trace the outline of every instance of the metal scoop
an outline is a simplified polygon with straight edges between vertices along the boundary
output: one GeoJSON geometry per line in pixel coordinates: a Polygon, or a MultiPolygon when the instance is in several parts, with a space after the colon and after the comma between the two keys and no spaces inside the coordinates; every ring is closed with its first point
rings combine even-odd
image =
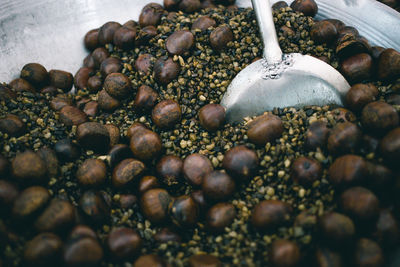
{"type": "Polygon", "coordinates": [[[290,54],[283,54],[278,42],[273,20],[272,11],[269,0],[252,0],[253,8],[254,9],[264,45],[263,58],[251,64],[238,73],[229,86],[223,98],[221,103],[226,109],[227,122],[238,122],[242,121],[244,117],[258,115],[277,107],[281,108],[288,107],[301,107],[309,105],[318,105],[320,106],[330,104],[343,105],[343,100],[350,86],[342,75],[330,65],[314,57],[296,53],[290,54]]]}

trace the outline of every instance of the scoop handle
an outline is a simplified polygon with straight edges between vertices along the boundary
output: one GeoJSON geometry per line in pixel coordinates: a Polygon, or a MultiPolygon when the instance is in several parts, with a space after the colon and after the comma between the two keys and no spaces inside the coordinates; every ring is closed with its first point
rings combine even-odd
{"type": "Polygon", "coordinates": [[[282,61],[282,51],[280,48],[277,36],[273,19],[273,15],[271,6],[269,0],[252,0],[253,9],[254,9],[260,32],[263,41],[264,47],[263,52],[263,56],[268,63],[271,64],[278,63],[282,61]]]}

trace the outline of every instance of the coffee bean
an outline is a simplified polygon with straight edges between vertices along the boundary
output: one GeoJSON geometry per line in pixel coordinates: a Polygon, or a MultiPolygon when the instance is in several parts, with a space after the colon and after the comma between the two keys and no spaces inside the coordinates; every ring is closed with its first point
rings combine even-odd
{"type": "Polygon", "coordinates": [[[221,233],[224,231],[225,227],[229,227],[233,222],[235,217],[236,217],[236,212],[235,208],[232,204],[228,203],[218,203],[210,208],[207,213],[206,218],[206,224],[208,229],[213,232],[217,233],[221,233]]]}
{"type": "Polygon", "coordinates": [[[300,254],[300,250],[297,244],[293,242],[288,240],[280,239],[281,240],[276,240],[272,242],[269,255],[269,259],[272,264],[272,266],[277,267],[291,267],[298,266],[300,259],[301,255],[300,254]]]}
{"type": "Polygon", "coordinates": [[[131,81],[128,77],[121,73],[110,73],[106,78],[104,82],[104,88],[110,96],[111,96],[118,99],[122,99],[126,97],[131,93],[132,89],[131,85],[131,81]]]}
{"type": "Polygon", "coordinates": [[[182,173],[183,162],[182,161],[179,157],[172,155],[166,155],[161,158],[158,162],[156,166],[157,172],[164,184],[171,186],[178,184],[182,173]]]}
{"type": "Polygon", "coordinates": [[[12,114],[7,114],[4,118],[0,119],[0,131],[6,133],[10,136],[13,136],[18,137],[26,133],[26,126],[24,122],[17,116],[12,114]]]}
{"type": "Polygon", "coordinates": [[[330,21],[324,20],[315,23],[312,27],[310,31],[310,35],[312,40],[317,44],[321,44],[325,43],[327,44],[331,44],[336,40],[338,33],[336,28],[334,24],[333,25],[330,21]]]}
{"type": "Polygon", "coordinates": [[[365,53],[360,53],[362,54],[357,54],[346,59],[341,62],[340,67],[340,71],[350,84],[354,84],[359,83],[363,81],[371,79],[373,65],[372,58],[369,54],[365,53]]]}
{"type": "Polygon", "coordinates": [[[27,219],[34,215],[44,207],[50,199],[50,195],[47,189],[43,187],[37,186],[33,186],[26,189],[19,194],[15,199],[13,207],[12,212],[14,216],[20,219],[27,219]]]}
{"type": "Polygon", "coordinates": [[[99,105],[97,101],[91,101],[87,103],[86,103],[83,109],[83,111],[87,116],[94,117],[98,114],[98,107],[99,105]]]}
{"type": "Polygon", "coordinates": [[[224,125],[225,121],[225,115],[226,115],[224,107],[218,104],[207,104],[200,109],[199,114],[199,121],[202,127],[211,132],[213,132],[219,129],[224,125]]]}
{"type": "Polygon", "coordinates": [[[44,66],[40,64],[36,63],[29,63],[23,66],[20,74],[20,78],[24,79],[34,86],[39,87],[46,83],[48,78],[48,73],[44,66]]]}
{"type": "Polygon", "coordinates": [[[230,28],[226,25],[221,25],[223,26],[219,26],[212,31],[210,35],[210,44],[214,50],[221,51],[225,49],[226,49],[228,43],[234,40],[234,36],[230,28]]]}
{"type": "Polygon", "coordinates": [[[320,148],[325,148],[329,134],[329,130],[326,122],[319,120],[310,124],[306,133],[305,141],[304,144],[306,148],[310,150],[314,150],[319,147],[320,148]]]}
{"type": "Polygon", "coordinates": [[[144,54],[140,54],[136,60],[135,63],[135,67],[137,71],[141,74],[145,74],[146,75],[150,73],[152,62],[154,59],[154,57],[150,54],[146,54],[146,53],[144,54]]]}
{"type": "Polygon", "coordinates": [[[110,150],[108,154],[109,156],[109,163],[112,169],[113,168],[118,164],[118,163],[127,158],[132,158],[133,156],[132,152],[128,146],[124,144],[116,144],[118,145],[114,145],[110,150]]]}
{"type": "Polygon", "coordinates": [[[107,75],[114,73],[118,73],[122,71],[123,67],[121,60],[115,57],[111,56],[104,60],[100,65],[100,71],[103,77],[107,77],[107,75]]]}
{"type": "Polygon", "coordinates": [[[353,153],[358,148],[361,141],[361,132],[357,125],[349,122],[342,123],[338,123],[331,131],[328,140],[328,149],[330,153],[338,155],[339,154],[353,153]]]}
{"type": "Polygon", "coordinates": [[[308,186],[312,185],[313,182],[321,178],[322,176],[322,172],[323,170],[321,164],[316,160],[311,158],[303,157],[299,157],[293,162],[291,170],[291,178],[296,182],[302,185],[306,185],[308,186]]]}
{"type": "Polygon", "coordinates": [[[173,55],[181,55],[188,51],[193,47],[194,43],[194,37],[192,33],[190,31],[186,30],[181,30],[175,32],[169,36],[166,40],[166,48],[169,53],[173,55]]]}
{"type": "Polygon", "coordinates": [[[150,3],[146,5],[145,5],[142,10],[139,17],[139,23],[141,27],[150,26],[148,25],[156,26],[160,23],[164,10],[162,6],[156,3],[150,3]]]}
{"type": "Polygon", "coordinates": [[[79,201],[79,206],[84,215],[91,223],[96,224],[101,224],[105,222],[108,218],[110,214],[110,209],[104,198],[100,192],[90,190],[85,192],[84,192],[79,201]]]}
{"type": "Polygon", "coordinates": [[[54,178],[58,176],[59,171],[59,167],[57,155],[55,151],[47,147],[41,147],[37,152],[37,153],[41,158],[44,162],[46,166],[48,176],[52,178],[54,178]]]}
{"type": "Polygon", "coordinates": [[[376,230],[373,235],[376,240],[383,246],[387,247],[391,247],[397,244],[400,236],[400,233],[398,224],[392,212],[388,209],[384,209],[379,212],[379,216],[377,221],[376,224],[376,230]]]}
{"type": "Polygon", "coordinates": [[[340,203],[343,211],[357,221],[370,221],[374,219],[378,216],[379,210],[379,201],[377,197],[369,190],[365,188],[361,187],[352,187],[343,192],[340,197],[340,203]]]}
{"type": "Polygon", "coordinates": [[[114,168],[112,176],[112,182],[113,186],[121,188],[129,185],[133,183],[138,183],[139,180],[145,169],[145,165],[140,161],[135,159],[129,158],[122,161],[114,168]]]}
{"type": "Polygon", "coordinates": [[[147,191],[151,189],[158,188],[160,187],[160,185],[156,177],[152,176],[144,176],[140,179],[139,183],[138,190],[140,194],[142,194],[147,191]]]}
{"type": "Polygon", "coordinates": [[[167,84],[169,83],[177,77],[180,71],[180,65],[172,60],[172,58],[169,58],[165,56],[160,58],[155,62],[154,67],[154,76],[156,80],[157,81],[163,84],[167,84]]]}
{"type": "Polygon", "coordinates": [[[258,166],[258,159],[257,155],[254,151],[249,149],[242,145],[233,148],[226,152],[222,164],[223,168],[227,171],[227,173],[236,179],[240,181],[248,181],[252,178],[255,173],[256,169],[258,166]]]}
{"type": "Polygon", "coordinates": [[[380,54],[378,61],[378,68],[377,66],[378,72],[377,70],[378,78],[381,80],[389,81],[394,80],[400,76],[400,53],[397,51],[393,49],[390,48],[385,50],[380,54]]]}
{"type": "Polygon", "coordinates": [[[351,87],[346,95],[346,104],[348,108],[355,112],[360,112],[363,108],[363,107],[371,102],[373,102],[378,95],[379,92],[376,86],[372,84],[356,84],[351,87]]]}
{"type": "Polygon", "coordinates": [[[151,254],[147,254],[149,255],[143,255],[141,256],[134,262],[133,267],[167,267],[167,266],[164,262],[159,256],[151,254]]]}
{"type": "Polygon", "coordinates": [[[65,71],[59,70],[50,70],[49,73],[49,79],[50,85],[51,85],[64,91],[64,92],[68,92],[72,89],[73,81],[73,75],[70,73],[65,71]]]}
{"type": "MultiPolygon", "coordinates": [[[[91,55],[93,59],[93,66],[90,67],[98,69],[103,61],[109,57],[110,56],[108,51],[103,47],[97,47],[91,54],[91,55]]],[[[89,66],[90,65],[86,66],[89,67],[89,66]]]]}
{"type": "Polygon", "coordinates": [[[259,116],[252,121],[248,124],[248,129],[247,134],[250,141],[255,144],[262,146],[269,142],[273,143],[273,141],[281,136],[284,130],[282,121],[279,117],[271,114],[265,114],[260,116],[259,116]]]}
{"type": "Polygon", "coordinates": [[[118,127],[113,124],[107,124],[103,126],[107,129],[107,130],[109,134],[110,138],[110,146],[113,146],[119,143],[120,135],[120,131],[118,127]]]}
{"type": "Polygon", "coordinates": [[[201,186],[204,176],[208,174],[214,170],[211,162],[206,156],[196,153],[190,155],[186,157],[183,163],[182,171],[185,178],[191,185],[196,186],[201,186]]]}
{"type": "Polygon", "coordinates": [[[259,230],[267,231],[274,230],[275,228],[280,226],[289,220],[292,212],[292,209],[290,205],[284,202],[277,200],[263,200],[256,205],[253,209],[251,221],[253,226],[259,230]]]}
{"type": "Polygon", "coordinates": [[[124,50],[128,50],[133,48],[135,43],[136,33],[136,27],[132,27],[122,26],[114,33],[113,42],[116,46],[124,50]]]}
{"type": "Polygon", "coordinates": [[[52,99],[50,103],[50,106],[53,110],[58,111],[62,109],[63,107],[68,106],[72,106],[73,104],[72,100],[69,96],[61,94],[59,94],[52,99]]]}
{"type": "Polygon", "coordinates": [[[91,51],[95,49],[99,46],[98,39],[98,37],[99,29],[92,29],[85,34],[84,39],[84,44],[87,49],[91,51]]]}
{"type": "Polygon", "coordinates": [[[155,240],[160,243],[176,242],[179,243],[181,242],[181,238],[178,233],[177,233],[173,231],[169,228],[161,228],[154,236],[154,240],[155,240]]]}
{"type": "Polygon", "coordinates": [[[80,90],[87,88],[89,77],[90,79],[92,72],[93,74],[93,69],[86,67],[81,67],[76,73],[74,77],[74,85],[76,89],[82,89],[80,90]]]}
{"type": "Polygon", "coordinates": [[[333,212],[329,212],[320,217],[319,222],[319,229],[322,235],[323,241],[330,245],[338,246],[342,246],[351,241],[355,234],[355,227],[353,222],[350,218],[345,215],[339,213],[333,212]]]}
{"type": "Polygon", "coordinates": [[[9,84],[9,85],[13,91],[20,92],[30,92],[35,93],[36,91],[34,87],[29,82],[24,79],[20,78],[19,78],[12,80],[9,84]]]}
{"type": "Polygon", "coordinates": [[[119,227],[121,228],[116,228],[112,229],[109,235],[108,234],[107,244],[112,256],[120,260],[132,258],[134,255],[139,253],[142,245],[142,239],[139,234],[135,231],[129,228],[123,227],[119,227]]]}
{"type": "Polygon", "coordinates": [[[400,159],[400,128],[398,127],[386,134],[380,143],[380,151],[382,155],[386,162],[392,166],[397,166],[400,159]]]}
{"type": "Polygon", "coordinates": [[[75,143],[74,143],[69,139],[62,139],[55,144],[54,149],[59,159],[62,161],[68,162],[73,161],[78,158],[79,158],[80,154],[80,150],[79,146],[75,143]]]}
{"type": "Polygon", "coordinates": [[[215,27],[216,23],[216,21],[208,16],[203,16],[194,21],[192,25],[191,30],[195,30],[198,29],[202,31],[203,32],[207,30],[207,29],[211,27],[215,27]]]}
{"type": "Polygon", "coordinates": [[[106,181],[107,175],[107,170],[106,166],[102,160],[96,159],[86,159],[79,167],[76,174],[76,177],[79,183],[84,186],[97,186],[102,184],[106,181]]]}
{"type": "Polygon", "coordinates": [[[105,45],[113,42],[115,32],[121,27],[121,24],[117,22],[111,21],[104,23],[99,29],[98,36],[98,42],[100,46],[104,46],[105,45]]]}
{"type": "Polygon", "coordinates": [[[93,150],[97,152],[104,152],[108,150],[110,143],[110,136],[108,131],[106,127],[100,123],[94,122],[87,122],[78,126],[76,133],[77,140],[84,148],[93,150]]]}
{"type": "Polygon", "coordinates": [[[376,101],[377,102],[372,102],[368,104],[363,108],[361,116],[362,126],[368,131],[380,135],[387,133],[390,130],[398,126],[399,124],[399,116],[395,108],[388,104],[384,102],[376,101]]]}
{"type": "Polygon", "coordinates": [[[218,202],[226,200],[232,196],[235,190],[235,181],[227,174],[221,171],[213,171],[204,176],[202,185],[202,189],[206,198],[207,199],[218,202]]]}
{"type": "Polygon", "coordinates": [[[140,134],[134,134],[130,140],[130,147],[135,157],[142,160],[148,160],[152,159],[156,157],[160,154],[162,147],[161,139],[158,134],[150,130],[145,129],[142,131],[140,131],[140,134]]]}
{"type": "Polygon", "coordinates": [[[189,267],[221,267],[223,266],[219,259],[216,256],[208,254],[196,254],[198,255],[193,255],[189,257],[188,261],[189,267]]]}
{"type": "Polygon", "coordinates": [[[75,217],[75,209],[73,205],[69,202],[65,200],[57,199],[56,198],[51,201],[49,205],[37,219],[34,225],[36,229],[40,232],[55,232],[62,231],[70,227],[74,223],[75,217]]]}
{"type": "Polygon", "coordinates": [[[181,120],[181,109],[179,105],[176,101],[172,100],[163,100],[154,107],[152,111],[152,119],[155,124],[160,128],[166,129],[171,128],[181,120]]]}
{"type": "MultiPolygon", "coordinates": [[[[134,135],[140,133],[141,135],[143,129],[144,130],[149,130],[146,126],[139,122],[134,122],[128,129],[126,135],[128,139],[131,139],[134,135]]],[[[144,132],[146,131],[143,131],[144,132]]]]}
{"type": "Polygon", "coordinates": [[[41,233],[26,243],[24,251],[24,260],[26,264],[34,266],[48,266],[58,261],[62,253],[62,249],[63,243],[61,239],[56,235],[52,233],[41,233]]]}
{"type": "Polygon", "coordinates": [[[369,239],[365,238],[362,238],[357,241],[355,248],[354,255],[354,262],[356,266],[365,267],[376,267],[383,266],[384,260],[384,258],[382,250],[377,243],[369,239]]]}
{"type": "Polygon", "coordinates": [[[112,97],[103,89],[98,94],[98,102],[100,109],[101,109],[107,112],[111,112],[118,108],[121,104],[120,101],[112,97]]]}
{"type": "Polygon", "coordinates": [[[47,175],[46,163],[42,160],[38,154],[32,151],[28,150],[24,152],[17,154],[13,160],[11,166],[11,172],[13,177],[19,181],[25,184],[31,184],[44,182],[48,178],[47,175]]]}
{"type": "Polygon", "coordinates": [[[98,266],[103,257],[103,250],[101,246],[97,240],[90,237],[85,237],[71,240],[66,244],[64,248],[64,252],[63,256],[64,262],[67,266],[98,266]]]}
{"type": "Polygon", "coordinates": [[[69,240],[81,238],[86,237],[90,237],[94,239],[97,239],[97,236],[95,232],[89,227],[85,225],[76,225],[71,231],[68,237],[69,240]]]}
{"type": "Polygon", "coordinates": [[[329,168],[328,174],[329,180],[333,185],[340,187],[355,185],[360,184],[367,181],[369,176],[368,164],[362,157],[355,155],[343,155],[345,156],[338,157],[329,168]]]}
{"type": "Polygon", "coordinates": [[[13,184],[5,180],[0,180],[0,214],[3,214],[3,212],[8,212],[11,208],[12,207],[15,200],[19,194],[18,188],[13,184]]]}
{"type": "Polygon", "coordinates": [[[156,103],[158,97],[158,93],[150,87],[146,85],[143,85],[138,88],[138,91],[135,98],[134,105],[139,111],[146,110],[146,111],[151,109],[152,108],[153,108],[156,103]]]}
{"type": "Polygon", "coordinates": [[[61,122],[65,124],[67,126],[79,125],[87,121],[88,119],[86,114],[82,111],[76,107],[68,105],[65,105],[60,111],[60,118],[61,122]]]}
{"type": "Polygon", "coordinates": [[[171,196],[170,196],[166,190],[162,189],[150,189],[143,194],[140,201],[141,209],[146,218],[153,223],[159,223],[164,222],[167,218],[169,205],[172,200],[171,196]]]}

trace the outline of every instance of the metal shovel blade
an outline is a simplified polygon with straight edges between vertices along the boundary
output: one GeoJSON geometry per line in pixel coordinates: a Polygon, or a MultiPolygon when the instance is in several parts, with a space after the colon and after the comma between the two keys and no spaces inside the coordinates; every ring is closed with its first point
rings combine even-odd
{"type": "Polygon", "coordinates": [[[309,105],[317,105],[321,106],[330,104],[343,105],[343,99],[350,86],[341,74],[331,66],[326,63],[311,56],[296,54],[284,55],[286,59],[279,63],[281,66],[273,66],[272,71],[264,59],[258,60],[239,72],[229,86],[223,98],[221,103],[226,109],[227,120],[230,122],[241,121],[244,117],[258,115],[270,110],[276,107],[280,108],[289,107],[301,107],[309,105]]]}
{"type": "Polygon", "coordinates": [[[343,105],[342,100],[350,87],[344,77],[330,65],[316,58],[310,56],[298,54],[283,54],[280,48],[274,25],[272,11],[269,0],[252,0],[252,2],[264,46],[263,53],[263,59],[257,61],[248,66],[239,73],[230,84],[221,102],[226,109],[226,118],[229,123],[242,121],[244,117],[259,115],[276,107],[280,108],[289,107],[302,107],[308,105],[323,105],[332,104],[343,105]]]}

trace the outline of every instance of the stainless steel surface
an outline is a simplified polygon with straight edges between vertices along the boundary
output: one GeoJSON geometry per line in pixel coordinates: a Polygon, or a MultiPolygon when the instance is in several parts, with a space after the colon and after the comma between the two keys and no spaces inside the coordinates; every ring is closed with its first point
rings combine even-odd
{"type": "Polygon", "coordinates": [[[350,86],[342,75],[330,65],[313,57],[295,53],[282,56],[282,52],[279,46],[272,16],[272,10],[270,7],[269,0],[252,0],[261,35],[264,41],[264,54],[266,57],[255,62],[243,69],[234,79],[229,86],[221,102],[226,109],[226,117],[229,122],[238,122],[242,121],[244,117],[258,115],[277,107],[281,108],[288,107],[301,107],[309,105],[323,105],[330,104],[343,105],[342,99],[344,98],[350,86]]]}
{"type": "MultiPolygon", "coordinates": [[[[162,2],[162,0],[0,0],[0,81],[8,82],[19,75],[19,71],[26,62],[40,62],[48,69],[63,69],[74,73],[81,66],[82,60],[87,54],[82,43],[83,36],[89,30],[100,26],[107,21],[112,20],[120,22],[124,22],[129,19],[137,19],[142,7],[149,2],[162,2]]],[[[374,44],[394,48],[400,51],[400,14],[375,0],[316,0],[319,6],[319,12],[316,18],[337,18],[342,20],[347,24],[357,27],[361,33],[374,44]]],[[[251,7],[251,0],[237,0],[238,5],[242,7],[251,7]]],[[[292,0],[286,0],[289,4],[292,0]]]]}
{"type": "Polygon", "coordinates": [[[273,64],[278,63],[282,61],[282,56],[283,54],[278,41],[274,23],[273,20],[273,15],[271,6],[268,1],[264,0],[252,0],[253,7],[258,6],[258,8],[254,8],[255,13],[257,22],[260,29],[259,31],[264,45],[263,52],[263,57],[269,64],[273,64]]]}

